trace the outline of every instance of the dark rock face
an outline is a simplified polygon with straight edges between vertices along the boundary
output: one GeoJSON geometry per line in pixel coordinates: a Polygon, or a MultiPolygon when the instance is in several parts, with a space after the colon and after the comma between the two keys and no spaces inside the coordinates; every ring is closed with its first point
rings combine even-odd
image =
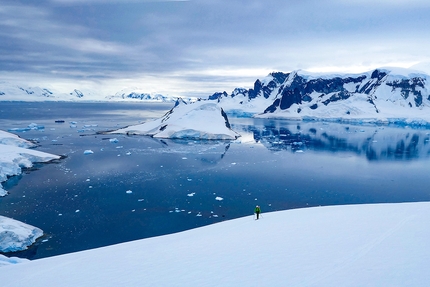
{"type": "MultiPolygon", "coordinates": [[[[425,88],[425,82],[422,78],[418,77],[413,77],[415,78],[398,80],[391,82],[387,82],[387,85],[392,87],[394,91],[396,89],[401,89],[401,94],[404,99],[408,99],[411,96],[415,97],[414,98],[415,106],[418,107],[422,105],[423,103],[423,96],[421,92],[422,91],[417,90],[417,88],[425,88]]],[[[428,96],[426,100],[430,100],[430,96],[428,96]]]]}
{"type": "Polygon", "coordinates": [[[228,96],[226,92],[225,91],[221,93],[221,92],[214,93],[213,95],[209,96],[208,100],[217,100],[221,98],[222,97],[226,97],[228,96]]]}

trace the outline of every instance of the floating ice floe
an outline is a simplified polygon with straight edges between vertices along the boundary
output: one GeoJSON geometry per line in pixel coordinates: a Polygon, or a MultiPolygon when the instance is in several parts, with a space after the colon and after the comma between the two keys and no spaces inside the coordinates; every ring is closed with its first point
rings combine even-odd
{"type": "Polygon", "coordinates": [[[133,192],[131,190],[127,190],[126,192],[127,194],[131,194],[133,192]]]}
{"type": "Polygon", "coordinates": [[[24,132],[32,130],[43,130],[45,127],[41,125],[39,125],[35,123],[32,123],[27,126],[28,127],[20,128],[12,128],[8,129],[8,131],[13,132],[24,132]]]}
{"type": "Polygon", "coordinates": [[[215,199],[216,200],[221,201],[224,199],[221,197],[217,196],[215,199]]]}
{"type": "Polygon", "coordinates": [[[84,153],[84,155],[87,155],[95,153],[91,150],[85,150],[84,153]]]}
{"type": "Polygon", "coordinates": [[[108,140],[110,141],[108,142],[114,143],[118,143],[119,142],[117,138],[113,138],[108,140]]]}
{"type": "Polygon", "coordinates": [[[195,195],[195,192],[187,194],[187,196],[191,197],[195,195]]]}
{"type": "Polygon", "coordinates": [[[16,220],[2,216],[0,216],[0,252],[12,252],[21,251],[26,249],[34,243],[37,239],[43,235],[43,231],[38,228],[16,220]]]}

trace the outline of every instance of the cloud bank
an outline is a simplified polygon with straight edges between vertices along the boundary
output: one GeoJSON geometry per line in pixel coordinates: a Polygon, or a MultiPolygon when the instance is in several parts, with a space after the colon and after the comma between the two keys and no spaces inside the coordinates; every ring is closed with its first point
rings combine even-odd
{"type": "Polygon", "coordinates": [[[5,80],[55,86],[59,89],[80,86],[96,87],[105,93],[114,92],[124,87],[135,86],[148,91],[174,95],[207,95],[217,91],[229,90],[238,86],[251,86],[255,78],[261,78],[271,71],[288,71],[302,69],[317,72],[360,72],[383,66],[411,67],[430,72],[429,31],[429,21],[430,4],[426,1],[415,0],[403,1],[335,0],[317,1],[301,0],[232,1],[210,0],[176,1],[55,0],[29,1],[15,1],[5,0],[0,7],[0,76],[5,80]]]}

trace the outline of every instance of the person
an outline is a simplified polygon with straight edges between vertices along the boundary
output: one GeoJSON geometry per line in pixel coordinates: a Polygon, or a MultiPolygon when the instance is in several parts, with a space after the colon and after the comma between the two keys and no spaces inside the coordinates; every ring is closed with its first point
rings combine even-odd
{"type": "Polygon", "coordinates": [[[259,219],[259,215],[261,211],[260,207],[257,205],[254,210],[254,211],[256,215],[256,219],[258,220],[259,219]]]}

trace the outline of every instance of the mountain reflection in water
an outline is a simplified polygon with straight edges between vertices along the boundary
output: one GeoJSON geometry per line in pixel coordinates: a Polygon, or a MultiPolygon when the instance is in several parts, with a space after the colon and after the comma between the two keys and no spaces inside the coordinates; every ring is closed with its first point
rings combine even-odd
{"type": "Polygon", "coordinates": [[[428,158],[430,153],[429,136],[429,130],[423,130],[413,129],[402,127],[380,126],[358,126],[335,123],[307,122],[295,122],[267,120],[263,120],[258,124],[254,122],[254,125],[238,125],[234,127],[240,132],[251,133],[255,143],[261,143],[267,148],[272,151],[289,150],[293,152],[311,150],[320,152],[339,153],[352,153],[358,156],[363,156],[370,161],[393,160],[399,161],[406,160],[415,160],[428,158]]]}

